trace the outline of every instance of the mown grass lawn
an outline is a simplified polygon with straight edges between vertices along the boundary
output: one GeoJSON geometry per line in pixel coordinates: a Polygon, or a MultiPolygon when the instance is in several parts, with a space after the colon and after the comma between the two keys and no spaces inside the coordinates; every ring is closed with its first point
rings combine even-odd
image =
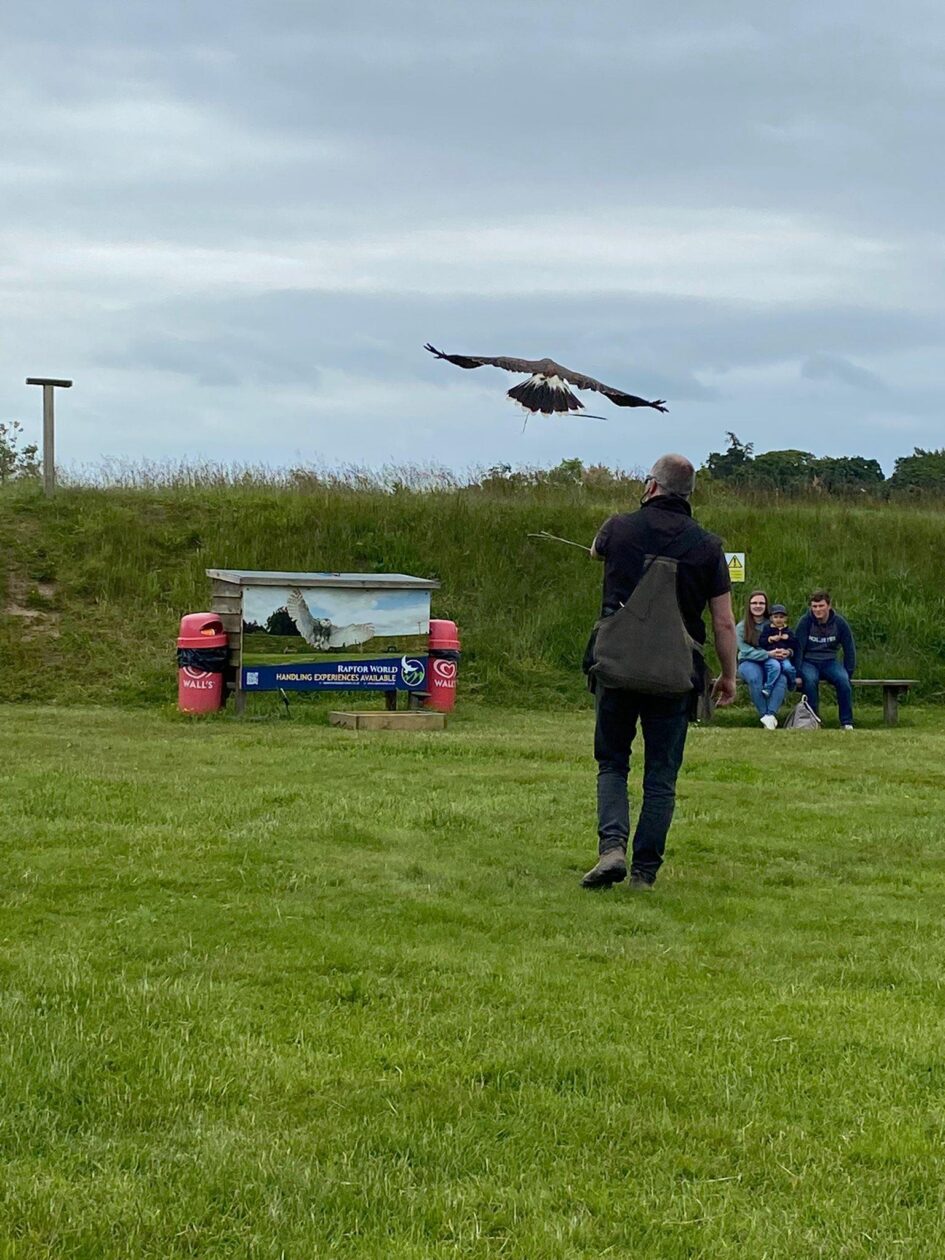
{"type": "Polygon", "coordinates": [[[441,735],[353,734],[298,720],[188,722],[166,712],[0,708],[3,895],[0,911],[0,1257],[51,1257],[722,1257],[936,1257],[945,1253],[945,809],[945,718],[910,709],[899,730],[773,734],[725,723],[692,732],[668,864],[655,894],[582,893],[576,882],[595,854],[589,714],[473,712],[441,735]]]}

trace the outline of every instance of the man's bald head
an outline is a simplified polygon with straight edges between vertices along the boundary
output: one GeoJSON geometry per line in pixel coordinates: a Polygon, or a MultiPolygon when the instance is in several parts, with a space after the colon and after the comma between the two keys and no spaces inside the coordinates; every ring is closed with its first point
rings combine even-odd
{"type": "Polygon", "coordinates": [[[693,464],[685,457],[679,454],[672,453],[661,456],[653,465],[646,478],[647,482],[655,482],[660,492],[688,497],[693,493],[695,482],[695,470],[693,464]]]}

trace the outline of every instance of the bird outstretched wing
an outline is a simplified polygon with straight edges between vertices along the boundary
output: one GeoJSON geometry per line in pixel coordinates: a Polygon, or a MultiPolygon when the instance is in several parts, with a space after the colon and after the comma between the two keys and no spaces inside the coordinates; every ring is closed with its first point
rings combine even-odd
{"type": "Polygon", "coordinates": [[[605,384],[589,376],[555,364],[554,369],[556,374],[578,389],[599,392],[619,406],[628,407],[651,407],[664,413],[668,410],[663,399],[649,401],[605,384]]]}
{"type": "Polygon", "coordinates": [[[428,343],[423,347],[438,358],[445,360],[457,366],[467,369],[471,369],[483,366],[494,366],[512,372],[531,372],[540,371],[544,361],[505,357],[449,355],[441,352],[428,343]]]}
{"type": "Polygon", "coordinates": [[[358,623],[345,626],[331,626],[329,642],[328,646],[332,648],[339,648],[360,645],[370,640],[375,634],[375,628],[373,624],[367,623],[358,623]]]}
{"type": "Polygon", "coordinates": [[[292,588],[287,598],[285,606],[289,616],[296,626],[302,638],[311,646],[317,648],[322,648],[326,646],[326,637],[323,626],[313,618],[311,613],[299,588],[292,588]]]}

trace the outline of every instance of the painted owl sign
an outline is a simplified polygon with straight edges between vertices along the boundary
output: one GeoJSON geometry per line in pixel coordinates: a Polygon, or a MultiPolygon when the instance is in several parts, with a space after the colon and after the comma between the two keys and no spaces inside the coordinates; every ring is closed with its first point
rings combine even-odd
{"type": "Polygon", "coordinates": [[[431,592],[439,582],[400,574],[304,573],[209,570],[216,583],[227,578],[240,590],[240,690],[245,692],[281,690],[301,691],[357,689],[420,692],[428,690],[428,646],[431,592]]]}

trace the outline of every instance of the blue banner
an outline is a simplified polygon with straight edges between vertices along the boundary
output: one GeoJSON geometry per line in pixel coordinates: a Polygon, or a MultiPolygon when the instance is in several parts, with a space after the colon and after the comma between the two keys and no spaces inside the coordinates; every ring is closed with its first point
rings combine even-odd
{"type": "Polygon", "coordinates": [[[340,690],[359,689],[422,692],[428,690],[428,656],[403,656],[337,661],[251,665],[241,669],[243,691],[305,690],[340,690]]]}

